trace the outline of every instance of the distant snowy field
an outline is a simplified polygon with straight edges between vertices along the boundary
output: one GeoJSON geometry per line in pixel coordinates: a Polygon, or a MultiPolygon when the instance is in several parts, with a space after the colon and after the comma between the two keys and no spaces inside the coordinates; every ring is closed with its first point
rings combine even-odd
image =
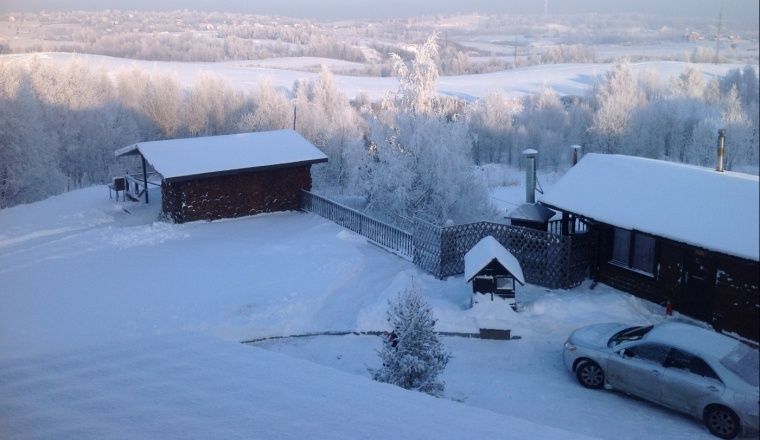
{"type": "MultiPolygon", "coordinates": [[[[303,68],[308,69],[319,63],[338,70],[350,68],[354,63],[337,60],[313,58],[281,58],[266,60],[215,62],[173,62],[143,61],[95,55],[59,53],[1,55],[0,59],[9,59],[22,63],[29,62],[34,56],[64,64],[75,57],[86,60],[93,65],[111,72],[125,68],[136,68],[149,72],[155,71],[173,74],[185,86],[191,85],[201,72],[212,72],[244,89],[254,90],[261,81],[269,81],[275,86],[290,90],[297,79],[315,80],[318,74],[293,69],[303,68]]],[[[532,66],[486,74],[453,76],[441,76],[438,81],[438,90],[440,94],[470,100],[483,97],[495,90],[501,90],[512,96],[533,95],[546,85],[561,95],[582,95],[609,70],[613,68],[613,64],[557,64],[532,66]]],[[[393,78],[335,75],[335,82],[338,88],[351,98],[364,93],[373,100],[398,87],[397,79],[393,78]]],[[[707,79],[723,75],[730,70],[744,65],[724,64],[698,64],[670,61],[630,63],[634,72],[649,70],[656,72],[664,79],[679,75],[689,66],[702,70],[707,79]]]]}
{"type": "MultiPolygon", "coordinates": [[[[0,438],[347,438],[524,439],[577,438],[628,439],[651,438],[711,438],[700,422],[620,394],[583,389],[561,363],[562,342],[575,327],[597,322],[651,323],[663,320],[662,309],[601,285],[592,290],[587,283],[571,291],[551,291],[531,284],[518,290],[521,313],[489,300],[469,310],[470,289],[460,276],[439,281],[352,233],[314,215],[292,212],[221,221],[176,225],[157,222],[158,193],[150,205],[109,201],[105,187],[97,186],[0,211],[0,438]],[[370,381],[365,368],[377,366],[377,337],[358,336],[282,339],[243,347],[238,340],[321,331],[385,330],[386,302],[414,281],[422,288],[438,319],[438,330],[476,332],[480,326],[501,325],[522,339],[503,342],[444,338],[455,357],[445,373],[447,399],[436,399],[370,381]]],[[[519,183],[506,186],[502,195],[512,204],[521,202],[519,183]]]]}

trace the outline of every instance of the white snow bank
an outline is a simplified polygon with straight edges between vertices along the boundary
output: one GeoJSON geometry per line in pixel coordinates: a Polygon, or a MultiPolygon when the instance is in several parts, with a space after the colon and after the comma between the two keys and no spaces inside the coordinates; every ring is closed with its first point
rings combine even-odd
{"type": "Polygon", "coordinates": [[[540,202],[602,222],[626,229],[639,231],[708,249],[756,261],[760,260],[760,181],[757,176],[731,172],[720,173],[708,168],[631,156],[595,154],[586,155],[540,198],[540,202]]]}
{"type": "Polygon", "coordinates": [[[48,355],[0,361],[0,408],[4,409],[0,423],[0,435],[5,438],[76,439],[257,439],[437,439],[584,439],[589,437],[410,391],[286,356],[243,345],[190,337],[164,337],[48,355]]]}

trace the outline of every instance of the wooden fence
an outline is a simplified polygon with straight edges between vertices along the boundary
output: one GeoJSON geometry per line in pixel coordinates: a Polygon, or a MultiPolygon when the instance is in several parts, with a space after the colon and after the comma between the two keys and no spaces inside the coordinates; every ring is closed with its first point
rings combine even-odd
{"type": "Polygon", "coordinates": [[[368,216],[360,212],[315,194],[305,191],[301,191],[301,210],[314,213],[367,238],[373,242],[411,261],[413,257],[413,244],[412,235],[408,232],[368,216]]]}
{"type": "Polygon", "coordinates": [[[487,236],[492,236],[515,256],[520,263],[527,282],[551,288],[571,288],[580,284],[588,276],[589,254],[589,239],[586,234],[570,235],[565,236],[516,226],[489,222],[479,222],[468,224],[437,228],[427,224],[425,233],[419,237],[415,233],[415,245],[432,237],[429,243],[420,243],[422,252],[415,249],[415,264],[441,278],[446,276],[464,273],[464,256],[478,241],[487,236]]]}
{"type": "Polygon", "coordinates": [[[464,273],[464,255],[482,238],[491,235],[513,254],[520,263],[527,282],[551,288],[571,288],[577,286],[588,276],[590,237],[574,228],[575,235],[562,235],[557,233],[540,231],[517,226],[488,222],[440,227],[415,218],[412,232],[397,228],[313,193],[301,191],[301,209],[319,215],[361,235],[378,244],[414,262],[417,266],[439,278],[464,273]]]}

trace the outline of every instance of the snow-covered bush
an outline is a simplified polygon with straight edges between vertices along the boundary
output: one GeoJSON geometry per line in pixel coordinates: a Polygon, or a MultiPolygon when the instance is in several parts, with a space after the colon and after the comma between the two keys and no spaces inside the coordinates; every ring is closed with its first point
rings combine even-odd
{"type": "Polygon", "coordinates": [[[413,285],[402,292],[394,301],[390,302],[386,317],[393,331],[383,340],[383,347],[378,351],[383,367],[371,371],[374,380],[399,386],[405,389],[421,391],[434,396],[442,396],[445,384],[439,377],[451,357],[439,340],[434,330],[435,320],[431,309],[422,296],[417,286],[413,285]]]}

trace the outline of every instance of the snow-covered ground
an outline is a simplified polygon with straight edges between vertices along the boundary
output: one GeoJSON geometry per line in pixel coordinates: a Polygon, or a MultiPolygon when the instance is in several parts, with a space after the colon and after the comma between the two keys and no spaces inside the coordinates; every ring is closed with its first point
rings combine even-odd
{"type": "MultiPolygon", "coordinates": [[[[135,67],[149,72],[158,71],[174,74],[183,85],[190,86],[202,72],[212,72],[244,89],[253,90],[262,81],[266,80],[278,87],[290,90],[297,79],[317,79],[317,73],[275,68],[270,66],[292,67],[313,65],[314,58],[277,59],[271,64],[265,61],[191,62],[168,62],[135,60],[96,55],[59,53],[1,55],[0,59],[9,59],[15,62],[29,62],[34,56],[64,64],[75,57],[86,60],[91,65],[101,67],[107,71],[113,72],[119,69],[135,67]]],[[[482,97],[495,90],[501,90],[512,96],[524,96],[534,94],[546,85],[561,95],[582,95],[609,70],[613,68],[613,64],[559,64],[533,66],[479,75],[441,76],[438,81],[438,90],[441,94],[470,100],[482,97]]],[[[397,89],[398,83],[395,78],[370,77],[335,75],[336,86],[349,97],[365,94],[372,99],[380,98],[388,91],[397,89]]],[[[743,65],[725,64],[694,64],[683,62],[654,61],[630,64],[634,72],[649,70],[659,73],[662,78],[677,76],[690,66],[702,71],[707,79],[722,75],[731,69],[743,67],[743,65]]],[[[343,68],[348,66],[342,61],[321,59],[325,64],[343,68]]]]}
{"type": "Polygon", "coordinates": [[[105,187],[94,187],[0,211],[0,438],[521,438],[710,438],[700,422],[617,393],[584,389],[561,364],[562,343],[572,329],[586,324],[610,321],[641,323],[662,321],[662,309],[601,285],[592,290],[588,283],[571,291],[552,291],[529,285],[518,290],[519,314],[500,303],[482,302],[469,310],[470,290],[461,277],[438,280],[334,224],[310,214],[292,212],[221,221],[175,225],[157,222],[158,193],[150,205],[109,201],[105,187]],[[455,356],[445,373],[447,399],[435,399],[370,381],[366,368],[377,366],[378,337],[358,336],[282,339],[245,346],[236,341],[263,337],[325,331],[384,330],[386,302],[413,282],[419,285],[438,316],[438,330],[474,332],[481,326],[503,326],[522,338],[504,342],[445,337],[445,343],[455,356]]]}

